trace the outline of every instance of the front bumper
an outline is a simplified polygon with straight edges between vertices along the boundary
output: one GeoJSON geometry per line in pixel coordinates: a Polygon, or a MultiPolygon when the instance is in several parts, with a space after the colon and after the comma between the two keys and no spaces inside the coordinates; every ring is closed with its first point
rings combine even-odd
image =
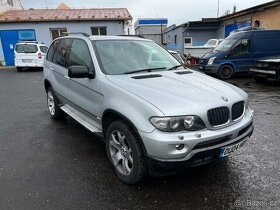
{"type": "MultiPolygon", "coordinates": [[[[154,164],[155,161],[157,165],[178,165],[193,165],[193,161],[197,159],[198,154],[207,153],[212,151],[220,150],[222,147],[236,143],[249,136],[251,136],[253,129],[252,122],[253,124],[253,112],[251,109],[247,109],[242,119],[234,124],[224,128],[216,130],[205,129],[201,131],[193,132],[189,132],[185,131],[172,133],[162,132],[158,130],[154,130],[152,133],[139,132],[140,136],[143,141],[147,154],[147,162],[151,168],[154,164]],[[176,148],[176,145],[183,145],[185,146],[181,149],[176,148]]],[[[213,159],[214,155],[209,155],[210,159],[213,159]]]]}
{"type": "Polygon", "coordinates": [[[200,70],[206,73],[213,74],[217,74],[218,71],[220,67],[220,65],[212,64],[214,65],[201,65],[199,66],[199,70],[200,70]]]}
{"type": "Polygon", "coordinates": [[[251,74],[253,74],[253,76],[268,78],[273,78],[279,80],[280,78],[280,70],[271,70],[261,69],[251,68],[250,71],[251,74]]]}
{"type": "Polygon", "coordinates": [[[183,161],[170,161],[172,160],[167,161],[161,160],[147,156],[146,157],[146,161],[149,171],[150,175],[155,176],[159,176],[173,174],[184,169],[209,163],[221,159],[219,156],[221,151],[221,148],[227,146],[233,145],[238,143],[251,136],[253,132],[254,128],[252,124],[251,124],[245,129],[247,129],[245,133],[236,138],[232,141],[228,142],[222,146],[221,145],[217,146],[208,147],[204,149],[198,149],[194,151],[192,156],[190,159],[183,161]]]}

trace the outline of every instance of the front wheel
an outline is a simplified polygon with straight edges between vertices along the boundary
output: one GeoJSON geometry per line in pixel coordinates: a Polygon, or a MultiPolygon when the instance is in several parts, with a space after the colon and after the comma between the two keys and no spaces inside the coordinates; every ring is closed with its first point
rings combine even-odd
{"type": "Polygon", "coordinates": [[[58,100],[55,95],[53,89],[50,87],[47,92],[47,103],[48,109],[52,119],[62,119],[66,117],[65,111],[64,113],[60,108],[58,104],[58,100]]]}
{"type": "Polygon", "coordinates": [[[121,121],[114,121],[108,128],[106,134],[106,149],[108,157],[110,161],[114,167],[117,175],[121,181],[127,184],[135,184],[140,181],[144,179],[147,174],[147,169],[142,149],[139,140],[132,129],[125,123],[121,121]]]}
{"type": "Polygon", "coordinates": [[[16,67],[16,68],[18,72],[22,72],[23,68],[21,67],[16,67]]]}
{"type": "Polygon", "coordinates": [[[233,76],[234,72],[233,67],[229,65],[222,65],[219,70],[218,73],[218,77],[223,80],[229,79],[233,76]]]}

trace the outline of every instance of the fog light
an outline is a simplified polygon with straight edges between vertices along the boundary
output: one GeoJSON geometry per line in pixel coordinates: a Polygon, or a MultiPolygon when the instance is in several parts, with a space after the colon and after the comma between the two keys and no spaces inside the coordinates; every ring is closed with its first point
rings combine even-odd
{"type": "Polygon", "coordinates": [[[183,144],[178,144],[175,146],[177,150],[181,150],[186,146],[183,144]]]}

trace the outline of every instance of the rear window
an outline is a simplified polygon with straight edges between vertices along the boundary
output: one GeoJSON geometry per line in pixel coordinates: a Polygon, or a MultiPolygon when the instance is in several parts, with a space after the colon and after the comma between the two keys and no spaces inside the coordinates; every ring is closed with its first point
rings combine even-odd
{"type": "Polygon", "coordinates": [[[33,45],[27,44],[29,45],[25,44],[20,44],[22,45],[16,45],[16,47],[15,51],[18,53],[35,53],[39,50],[38,49],[37,45],[33,45]]]}
{"type": "Polygon", "coordinates": [[[48,47],[46,46],[39,46],[41,52],[46,53],[48,49],[48,47]]]}

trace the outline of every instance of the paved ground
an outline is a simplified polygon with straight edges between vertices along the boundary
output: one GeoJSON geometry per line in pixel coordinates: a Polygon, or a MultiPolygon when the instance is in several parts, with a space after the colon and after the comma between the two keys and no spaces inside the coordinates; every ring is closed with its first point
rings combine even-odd
{"type": "Polygon", "coordinates": [[[194,168],[174,176],[158,178],[151,178],[137,186],[127,186],[121,183],[114,174],[106,156],[104,144],[89,132],[70,118],[62,122],[55,122],[50,119],[46,106],[46,97],[43,87],[41,71],[32,71],[19,73],[14,70],[0,70],[0,209],[84,209],[163,209],[233,209],[241,204],[248,205],[243,209],[259,209],[280,209],[280,141],[280,85],[271,83],[263,84],[256,84],[251,78],[239,78],[231,80],[230,82],[246,90],[250,96],[251,107],[255,110],[255,131],[251,139],[247,144],[228,159],[215,164],[194,168]]]}

